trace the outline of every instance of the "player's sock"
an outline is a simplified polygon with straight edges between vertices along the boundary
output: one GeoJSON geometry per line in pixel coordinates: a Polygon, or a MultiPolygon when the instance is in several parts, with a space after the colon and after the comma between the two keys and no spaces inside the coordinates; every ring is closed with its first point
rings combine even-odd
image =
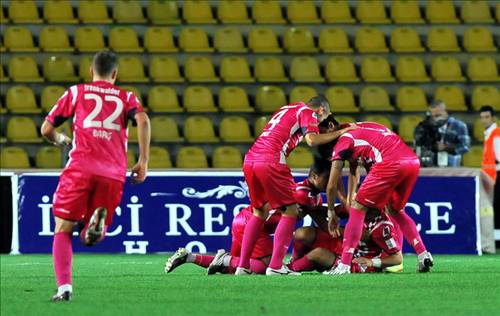
{"type": "MultiPolygon", "coordinates": [[[[250,259],[250,270],[255,273],[258,274],[265,274],[265,273],[267,266],[263,261],[256,259],[250,259]]],[[[231,273],[235,273],[234,272],[238,266],[238,263],[240,259],[239,257],[231,257],[233,256],[227,258],[229,259],[227,272],[231,274],[231,273]]],[[[223,263],[226,265],[226,262],[223,263]]]]}
{"type": "Polygon", "coordinates": [[[215,256],[197,254],[193,254],[189,253],[187,257],[186,263],[187,262],[191,262],[197,265],[202,267],[207,268],[213,260],[215,256]]]}
{"type": "Polygon", "coordinates": [[[365,215],[366,213],[360,210],[351,207],[349,214],[349,219],[344,231],[343,248],[341,262],[345,264],[350,266],[353,256],[355,250],[360,240],[362,234],[365,215]]]}
{"type": "Polygon", "coordinates": [[[277,226],[274,237],[273,254],[269,266],[272,269],[280,269],[283,265],[283,260],[285,256],[293,236],[294,231],[297,220],[295,217],[282,216],[277,226]]]}
{"type": "Polygon", "coordinates": [[[250,265],[250,261],[251,255],[255,246],[255,244],[264,225],[265,220],[253,215],[245,226],[240,255],[240,260],[238,266],[249,269],[250,265]]]}
{"type": "Polygon", "coordinates": [[[426,248],[417,229],[416,225],[412,218],[408,216],[404,210],[399,211],[401,212],[391,216],[396,222],[399,226],[405,238],[408,242],[415,250],[417,255],[422,253],[422,252],[426,251],[426,248]]]}
{"type": "Polygon", "coordinates": [[[299,272],[304,271],[313,271],[314,269],[314,265],[309,259],[307,255],[292,261],[292,262],[288,267],[293,271],[299,272]]]}
{"type": "Polygon", "coordinates": [[[295,240],[293,245],[293,249],[292,253],[291,262],[292,262],[304,256],[307,251],[307,247],[301,241],[295,240]]]}
{"type": "Polygon", "coordinates": [[[71,233],[63,232],[59,232],[54,234],[53,245],[52,251],[54,268],[57,285],[59,287],[72,284],[72,256],[73,258],[72,246],[71,233]]]}

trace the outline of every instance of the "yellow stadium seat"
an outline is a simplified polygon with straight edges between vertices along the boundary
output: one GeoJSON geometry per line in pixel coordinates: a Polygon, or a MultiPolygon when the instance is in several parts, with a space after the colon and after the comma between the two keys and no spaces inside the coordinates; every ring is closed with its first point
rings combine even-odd
{"type": "Polygon", "coordinates": [[[175,58],[172,57],[156,56],[151,58],[149,68],[149,75],[153,82],[184,82],[184,78],[181,77],[179,67],[175,58]]]}
{"type": "Polygon", "coordinates": [[[220,76],[224,82],[253,82],[255,81],[251,74],[249,66],[245,58],[241,57],[230,56],[222,59],[220,66],[220,76]]]}
{"type": "Polygon", "coordinates": [[[371,57],[366,57],[362,59],[361,68],[361,76],[365,82],[392,82],[396,80],[392,77],[391,72],[390,66],[388,62],[385,58],[373,56],[371,57]]]}
{"type": "Polygon", "coordinates": [[[148,106],[153,112],[162,113],[179,113],[184,111],[180,106],[178,100],[177,95],[174,89],[170,87],[166,86],[154,86],[149,90],[148,95],[148,106]]]}
{"type": "Polygon", "coordinates": [[[50,24],[58,24],[56,23],[65,24],[75,24],[79,21],[73,16],[73,9],[69,0],[46,0],[43,7],[44,15],[45,20],[50,24]]]}
{"type": "Polygon", "coordinates": [[[467,29],[464,33],[463,41],[463,45],[466,51],[471,52],[495,52],[498,50],[495,46],[493,41],[493,37],[491,33],[487,28],[481,27],[472,27],[467,29]]]}
{"type": "Polygon", "coordinates": [[[214,38],[214,48],[219,52],[225,53],[242,52],[247,52],[247,48],[244,45],[243,38],[241,33],[238,28],[230,27],[221,28],[217,29],[214,38]]]}
{"type": "Polygon", "coordinates": [[[0,52],[5,52],[6,50],[6,49],[3,43],[2,37],[0,37],[0,52]]]}
{"type": "Polygon", "coordinates": [[[9,7],[9,13],[8,15],[10,20],[15,24],[24,24],[29,23],[33,24],[42,23],[42,19],[40,19],[37,7],[35,1],[29,0],[17,0],[15,1],[11,1],[9,7]]]}
{"type": "Polygon", "coordinates": [[[2,146],[0,153],[0,167],[3,169],[21,169],[25,168],[26,169],[30,168],[29,158],[27,152],[23,148],[17,147],[6,147],[2,146]]]}
{"type": "Polygon", "coordinates": [[[115,27],[110,30],[109,35],[109,46],[111,50],[118,52],[142,52],[145,50],[139,46],[139,43],[136,31],[129,27],[115,27]]]}
{"type": "Polygon", "coordinates": [[[469,59],[467,69],[467,73],[470,80],[479,82],[492,81],[496,81],[494,82],[500,81],[500,75],[499,77],[497,66],[494,59],[491,57],[481,56],[477,56],[469,59]]]}
{"type": "Polygon", "coordinates": [[[477,111],[484,105],[489,105],[493,107],[496,111],[500,111],[500,93],[497,87],[493,86],[477,86],[473,89],[471,101],[473,109],[477,111]]]}
{"type": "Polygon", "coordinates": [[[310,167],[314,162],[314,157],[310,150],[304,147],[297,147],[292,151],[287,159],[287,165],[291,168],[310,168],[310,167]]]}
{"type": "Polygon", "coordinates": [[[326,77],[329,82],[359,82],[359,78],[357,77],[355,68],[353,63],[351,59],[347,57],[333,57],[328,60],[326,67],[326,77]]]}
{"type": "Polygon", "coordinates": [[[285,50],[290,53],[307,53],[316,52],[319,50],[315,46],[314,42],[314,38],[312,34],[308,29],[302,28],[298,28],[292,27],[287,30],[284,35],[283,41],[283,45],[285,50]]]}
{"type": "Polygon", "coordinates": [[[202,86],[190,86],[184,90],[183,95],[183,104],[185,109],[189,112],[217,112],[217,108],[215,107],[214,100],[212,93],[208,87],[202,86]]]}
{"type": "Polygon", "coordinates": [[[258,137],[260,135],[267,124],[270,118],[267,116],[261,116],[257,118],[254,123],[254,133],[255,137],[258,137]]]}
{"type": "Polygon", "coordinates": [[[215,74],[215,70],[213,65],[211,59],[204,57],[191,57],[187,59],[187,60],[184,66],[184,70],[186,79],[191,82],[218,82],[220,78],[217,78],[215,74]]]}
{"type": "Polygon", "coordinates": [[[496,19],[500,24],[500,3],[497,3],[496,8],[496,15],[495,13],[496,17],[496,19]]]}
{"type": "Polygon", "coordinates": [[[220,1],[218,7],[217,14],[218,12],[218,18],[222,23],[227,24],[249,24],[253,22],[249,18],[246,5],[244,1],[240,0],[226,0],[224,1],[220,1]]]}
{"type": "Polygon", "coordinates": [[[427,46],[430,51],[437,52],[456,52],[460,51],[456,35],[452,28],[438,27],[434,27],[436,28],[431,28],[428,34],[427,39],[427,46]]]}
{"type": "Polygon", "coordinates": [[[446,105],[446,109],[450,111],[467,111],[467,107],[465,103],[465,99],[463,91],[460,87],[456,86],[439,86],[434,93],[434,99],[443,101],[446,105]]]}
{"type": "Polygon", "coordinates": [[[472,133],[475,140],[480,142],[484,142],[484,128],[481,123],[480,119],[479,118],[475,120],[474,120],[472,133]]]}
{"type": "Polygon", "coordinates": [[[376,28],[367,27],[362,27],[357,31],[355,39],[355,46],[358,51],[362,53],[388,52],[388,49],[386,45],[384,35],[382,31],[376,28]]]}
{"type": "Polygon", "coordinates": [[[283,17],[279,1],[265,0],[254,0],[252,8],[252,16],[257,24],[285,24],[286,22],[283,17]]]}
{"type": "Polygon", "coordinates": [[[62,167],[62,153],[61,148],[54,146],[44,146],[37,150],[36,157],[36,162],[35,164],[37,168],[52,169],[57,169],[62,167]]]}
{"type": "Polygon", "coordinates": [[[62,56],[53,56],[48,58],[44,60],[43,69],[44,77],[51,82],[74,82],[79,80],[75,73],[72,62],[68,57],[62,56]]]}
{"type": "Polygon", "coordinates": [[[127,168],[131,168],[135,165],[137,161],[136,158],[135,153],[132,149],[128,148],[127,151],[127,168]]]}
{"type": "Polygon", "coordinates": [[[142,96],[140,91],[137,87],[128,85],[120,85],[120,88],[126,91],[129,91],[133,93],[138,99],[141,104],[145,107],[145,105],[143,102],[142,96]]]}
{"type": "Polygon", "coordinates": [[[40,33],[39,41],[39,45],[42,51],[47,52],[72,52],[75,50],[70,45],[68,35],[64,27],[56,26],[47,26],[42,29],[40,33]]]}
{"type": "Polygon", "coordinates": [[[149,168],[154,169],[172,168],[172,163],[171,161],[169,152],[164,148],[154,146],[150,148],[150,158],[148,166],[149,168]]]}
{"type": "Polygon", "coordinates": [[[325,28],[320,31],[319,40],[319,47],[323,53],[348,53],[353,52],[349,45],[349,41],[347,35],[343,29],[339,28],[325,28]]]}
{"type": "Polygon", "coordinates": [[[183,16],[185,21],[189,24],[214,24],[217,22],[213,17],[212,11],[209,2],[205,0],[184,0],[183,3],[183,16]]]}
{"type": "Polygon", "coordinates": [[[149,0],[147,8],[147,15],[152,24],[158,25],[175,24],[180,24],[181,22],[179,16],[177,3],[175,1],[153,0],[149,0]]]}
{"type": "Polygon", "coordinates": [[[79,61],[79,70],[78,74],[82,81],[86,82],[90,82],[92,79],[90,72],[90,68],[94,59],[91,57],[81,57],[79,61]]]}
{"type": "Polygon", "coordinates": [[[399,81],[404,82],[429,82],[430,80],[426,72],[423,60],[417,57],[399,57],[396,63],[396,76],[399,81]]]}
{"type": "Polygon", "coordinates": [[[184,135],[186,139],[189,143],[215,143],[219,141],[215,134],[214,128],[211,121],[208,117],[202,116],[190,116],[185,120],[184,125],[184,135]]]}
{"type": "Polygon", "coordinates": [[[170,29],[166,27],[151,27],[146,30],[144,37],[144,46],[147,51],[151,53],[164,53],[177,52],[178,50],[175,46],[173,37],[172,33],[170,29]]]}
{"type": "Polygon", "coordinates": [[[396,104],[399,109],[403,112],[426,112],[428,105],[427,99],[425,93],[422,88],[413,86],[403,86],[397,90],[396,97],[396,104]]]}
{"type": "Polygon", "coordinates": [[[80,52],[96,52],[101,50],[105,48],[104,38],[102,33],[100,29],[96,27],[78,27],[75,32],[75,48],[80,52]]]}
{"type": "Polygon", "coordinates": [[[43,78],[40,77],[37,65],[33,58],[26,56],[20,56],[18,57],[12,57],[9,61],[9,66],[8,64],[10,78],[15,82],[42,82],[43,78]]]}
{"type": "Polygon", "coordinates": [[[279,47],[277,38],[275,32],[270,28],[254,28],[249,32],[248,39],[248,47],[252,52],[257,53],[275,53],[282,52],[282,49],[279,47]]]}
{"type": "Polygon", "coordinates": [[[34,45],[33,37],[31,33],[28,28],[17,26],[9,26],[5,31],[4,36],[5,46],[9,51],[14,52],[36,52],[40,50],[34,45]]]}
{"type": "Polygon", "coordinates": [[[317,24],[322,23],[318,16],[314,2],[305,0],[289,0],[287,3],[287,17],[291,24],[317,24]]]}
{"type": "Polygon", "coordinates": [[[13,86],[7,90],[6,101],[6,106],[8,110],[12,113],[41,113],[41,109],[37,107],[35,96],[32,89],[26,86],[13,86]]]}
{"type": "Polygon", "coordinates": [[[359,108],[356,106],[353,93],[351,89],[344,87],[335,86],[337,87],[332,87],[328,88],[325,92],[325,96],[328,100],[331,107],[332,112],[337,113],[354,113],[359,112],[359,108]]]}
{"type": "Polygon", "coordinates": [[[424,50],[421,43],[420,38],[418,34],[414,28],[404,27],[400,28],[396,28],[391,32],[391,36],[390,41],[392,50],[398,53],[417,52],[423,52],[424,50]]]}
{"type": "Polygon", "coordinates": [[[5,74],[3,67],[3,65],[0,65],[0,82],[7,82],[11,79],[5,74]]]}
{"type": "Polygon", "coordinates": [[[357,122],[357,121],[354,117],[345,115],[341,115],[339,116],[336,115],[334,116],[337,121],[342,124],[343,123],[348,123],[357,122]]]}
{"type": "Polygon", "coordinates": [[[202,28],[187,27],[182,29],[180,33],[179,40],[179,46],[183,51],[188,52],[213,52],[213,48],[210,48],[207,34],[202,28]]]}
{"type": "Polygon", "coordinates": [[[128,143],[138,143],[138,134],[137,127],[133,125],[131,121],[129,121],[128,124],[128,143]]]}
{"type": "Polygon", "coordinates": [[[42,91],[40,101],[42,110],[45,112],[50,112],[50,111],[60,98],[61,98],[65,91],[65,88],[61,86],[55,86],[51,85],[49,86],[45,86],[42,91]]]}
{"type": "Polygon", "coordinates": [[[219,92],[219,106],[223,112],[248,112],[246,113],[254,112],[254,109],[250,105],[247,93],[243,88],[232,86],[227,87],[223,87],[219,92]]]}
{"type": "Polygon", "coordinates": [[[316,59],[312,57],[307,57],[303,56],[301,57],[297,57],[293,58],[290,67],[290,75],[291,79],[297,82],[323,82],[326,80],[321,76],[319,64],[316,59]]]}
{"type": "Polygon", "coordinates": [[[312,87],[304,86],[295,86],[291,91],[289,96],[289,100],[291,104],[293,103],[302,102],[306,103],[308,101],[313,97],[318,95],[317,91],[312,87]]]}
{"type": "Polygon", "coordinates": [[[466,23],[493,23],[494,21],[491,15],[488,1],[468,0],[463,0],[461,8],[461,16],[462,20],[466,23]]]}
{"type": "Polygon", "coordinates": [[[477,168],[481,168],[482,166],[483,152],[483,146],[479,145],[473,145],[475,146],[471,146],[470,150],[466,153],[463,156],[463,165],[464,167],[477,168]]]}
{"type": "Polygon", "coordinates": [[[176,159],[176,167],[179,168],[193,169],[204,168],[208,168],[208,162],[205,153],[202,148],[193,146],[185,146],[180,149],[177,154],[176,159]]]}
{"type": "Polygon", "coordinates": [[[220,137],[223,142],[238,143],[248,143],[253,142],[253,138],[251,135],[250,128],[245,118],[238,116],[226,116],[221,120],[219,127],[219,131],[220,137]]]}
{"type": "Polygon", "coordinates": [[[431,67],[431,74],[434,80],[443,82],[458,81],[460,82],[465,81],[465,77],[463,77],[461,68],[458,60],[452,57],[443,56],[441,57],[437,57],[432,60],[431,67]]]}
{"type": "Polygon", "coordinates": [[[287,104],[286,97],[284,91],[280,87],[274,86],[262,86],[257,89],[255,99],[256,109],[261,112],[267,113],[271,112],[275,112],[277,110],[281,107],[287,104]]]}
{"type": "Polygon", "coordinates": [[[108,24],[112,22],[112,21],[109,17],[107,10],[106,3],[101,0],[78,0],[79,5],[78,12],[78,16],[81,21],[86,24],[108,24]]]}
{"type": "Polygon", "coordinates": [[[117,80],[121,82],[147,82],[150,80],[145,76],[144,67],[141,61],[138,57],[131,57],[127,56],[125,57],[119,57],[118,62],[118,76],[117,80]]]}
{"type": "Polygon", "coordinates": [[[361,23],[366,24],[386,24],[391,22],[387,17],[384,5],[381,0],[366,0],[357,2],[356,10],[356,14],[357,18],[361,23]]]}
{"type": "Polygon", "coordinates": [[[415,129],[419,124],[419,123],[423,121],[423,116],[417,115],[404,115],[400,117],[399,126],[399,136],[407,143],[413,143],[414,139],[414,133],[415,129]]]}
{"type": "Polygon", "coordinates": [[[388,128],[392,130],[393,128],[392,124],[390,120],[387,116],[381,115],[369,115],[364,118],[364,121],[370,122],[374,122],[383,125],[388,128]]]}
{"type": "Polygon", "coordinates": [[[417,0],[398,0],[392,2],[391,11],[391,17],[394,22],[398,24],[421,24],[425,23],[421,15],[419,5],[417,0]]]}
{"type": "Polygon", "coordinates": [[[460,23],[459,19],[457,18],[454,5],[453,0],[426,0],[426,17],[429,22],[435,24],[456,24],[460,23]]]}
{"type": "Polygon", "coordinates": [[[213,168],[236,168],[241,169],[243,163],[241,153],[239,149],[235,147],[231,146],[220,146],[215,149],[212,155],[212,164],[213,168]]]}
{"type": "Polygon", "coordinates": [[[288,82],[281,59],[274,57],[261,57],[256,60],[254,68],[254,75],[258,82],[288,82]]]}
{"type": "Polygon", "coordinates": [[[141,5],[139,1],[135,0],[113,0],[113,19],[118,23],[145,23],[146,21],[143,14],[141,5]]]}
{"type": "Polygon", "coordinates": [[[183,142],[184,140],[179,134],[179,130],[176,121],[172,117],[160,116],[156,116],[151,119],[151,138],[153,142],[183,142]]]}
{"type": "Polygon", "coordinates": [[[390,103],[389,96],[387,92],[384,88],[375,86],[366,86],[361,90],[360,97],[360,108],[366,111],[394,111],[393,107],[390,103]]]}
{"type": "Polygon", "coordinates": [[[42,139],[38,137],[37,128],[34,121],[28,117],[23,117],[15,116],[11,117],[7,124],[7,137],[10,141],[20,143],[41,143],[42,139]]]}
{"type": "Polygon", "coordinates": [[[353,19],[350,11],[348,2],[345,0],[323,0],[321,7],[321,16],[324,22],[329,23],[337,23],[348,24],[355,23],[355,20],[353,19]]]}

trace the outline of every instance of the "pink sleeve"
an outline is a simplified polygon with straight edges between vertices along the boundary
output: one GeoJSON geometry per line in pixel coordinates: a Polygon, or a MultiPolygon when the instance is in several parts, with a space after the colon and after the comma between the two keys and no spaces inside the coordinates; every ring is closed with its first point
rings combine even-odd
{"type": "Polygon", "coordinates": [[[343,136],[341,136],[338,140],[333,149],[332,156],[332,161],[335,160],[348,160],[350,159],[352,155],[354,142],[352,138],[343,136]]]}
{"type": "Polygon", "coordinates": [[[318,122],[317,117],[315,112],[308,108],[305,109],[299,112],[298,120],[299,126],[301,130],[303,135],[305,135],[308,133],[314,133],[319,134],[318,122]]]}
{"type": "Polygon", "coordinates": [[[397,237],[393,226],[388,224],[383,224],[376,228],[373,232],[372,230],[371,238],[382,250],[388,254],[394,254],[402,250],[398,246],[396,241],[397,237]]]}
{"type": "Polygon", "coordinates": [[[45,119],[49,122],[55,127],[62,125],[67,119],[71,117],[74,113],[75,106],[77,93],[78,93],[77,86],[72,86],[71,88],[67,89],[51,110],[47,115],[45,119]]]}

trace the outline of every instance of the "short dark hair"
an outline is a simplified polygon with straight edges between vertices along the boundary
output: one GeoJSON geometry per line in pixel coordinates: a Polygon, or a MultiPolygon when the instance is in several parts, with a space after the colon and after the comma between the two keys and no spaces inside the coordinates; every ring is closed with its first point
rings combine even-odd
{"type": "Polygon", "coordinates": [[[309,174],[314,173],[318,175],[321,175],[325,173],[329,173],[331,168],[331,162],[321,157],[314,157],[314,162],[310,168],[309,174]]]}
{"type": "Polygon", "coordinates": [[[332,123],[333,123],[335,127],[339,126],[339,122],[335,119],[331,113],[318,125],[320,129],[321,128],[328,128],[329,124],[332,123]]]}
{"type": "Polygon", "coordinates": [[[92,65],[94,72],[99,76],[103,77],[107,77],[111,75],[114,70],[118,67],[118,60],[117,56],[114,52],[107,50],[102,50],[95,54],[92,65]]]}
{"type": "Polygon", "coordinates": [[[315,109],[322,107],[329,111],[330,111],[330,106],[328,101],[325,96],[321,95],[318,95],[313,97],[306,103],[310,106],[315,109]]]}
{"type": "Polygon", "coordinates": [[[493,107],[489,105],[486,105],[482,106],[479,110],[480,114],[482,112],[490,112],[491,116],[495,116],[495,113],[493,107]]]}

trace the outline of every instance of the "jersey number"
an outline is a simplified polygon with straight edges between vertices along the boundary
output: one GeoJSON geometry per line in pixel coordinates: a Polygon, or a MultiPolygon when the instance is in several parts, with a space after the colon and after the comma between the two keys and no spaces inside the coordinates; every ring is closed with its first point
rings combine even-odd
{"type": "Polygon", "coordinates": [[[95,107],[89,115],[84,119],[83,123],[83,127],[86,128],[93,127],[102,128],[120,131],[121,128],[119,124],[113,123],[119,116],[122,112],[123,108],[123,102],[118,97],[110,95],[105,95],[104,101],[114,103],[116,107],[113,113],[108,117],[102,121],[93,120],[98,116],[102,110],[103,105],[103,101],[100,96],[95,94],[90,93],[83,96],[85,100],[95,100],[95,107]]]}
{"type": "Polygon", "coordinates": [[[268,132],[275,128],[276,125],[280,122],[281,118],[285,115],[288,110],[289,109],[283,109],[274,115],[268,123],[270,126],[267,131],[268,132]]]}

